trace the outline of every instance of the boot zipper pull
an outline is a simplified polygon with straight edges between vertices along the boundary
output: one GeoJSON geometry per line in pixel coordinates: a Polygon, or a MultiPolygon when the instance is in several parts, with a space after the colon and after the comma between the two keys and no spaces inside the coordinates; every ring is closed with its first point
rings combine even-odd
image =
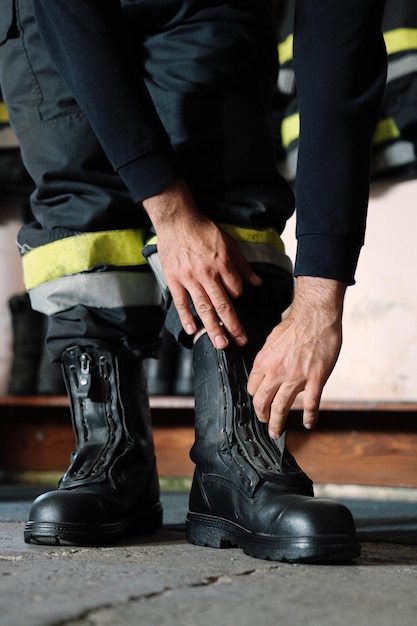
{"type": "Polygon", "coordinates": [[[80,369],[78,381],[78,385],[76,387],[76,396],[80,398],[84,398],[88,397],[89,392],[91,384],[91,365],[89,356],[85,353],[83,353],[80,358],[80,369]]]}

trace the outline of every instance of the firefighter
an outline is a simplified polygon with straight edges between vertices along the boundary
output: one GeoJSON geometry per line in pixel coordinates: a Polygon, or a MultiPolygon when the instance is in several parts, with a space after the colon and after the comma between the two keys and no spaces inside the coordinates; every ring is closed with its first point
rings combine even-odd
{"type": "MultiPolygon", "coordinates": [[[[21,229],[18,242],[32,306],[49,316],[48,345],[51,360],[62,362],[77,443],[71,464],[56,489],[41,496],[33,503],[25,529],[25,541],[39,544],[104,545],[128,535],[157,531],[162,519],[143,360],[157,352],[159,335],[163,322],[178,341],[193,351],[196,438],[190,454],[196,465],[187,520],[188,541],[213,547],[238,546],[254,557],[303,562],[354,558],[360,551],[349,509],[335,502],[314,497],[311,482],[288,451],[282,429],[259,402],[259,390],[265,379],[258,353],[290,303],[293,289],[292,267],[279,236],[294,208],[293,192],[277,171],[270,129],[270,112],[278,67],[269,0],[214,2],[197,0],[127,1],[2,0],[8,20],[3,29],[0,57],[2,86],[27,167],[36,183],[31,205],[36,222],[21,229]],[[258,365],[251,375],[258,418],[246,383],[256,354],[258,365]]],[[[379,2],[371,2],[374,14],[354,0],[348,10],[331,8],[329,18],[343,35],[372,25],[371,51],[361,63],[363,103],[352,116],[370,131],[376,119],[384,70],[384,54],[378,39],[379,2]]],[[[304,247],[298,262],[304,278],[330,282],[340,296],[354,269],[359,240],[348,235],[339,252],[331,242],[328,252],[312,254],[304,247]]],[[[365,155],[357,167],[360,177],[357,211],[365,211],[367,164],[365,155]]],[[[307,195],[323,181],[304,162],[303,179],[307,195]]],[[[335,197],[320,189],[316,199],[326,218],[335,197]]],[[[351,148],[367,148],[365,132],[359,144],[348,143],[341,167],[352,157],[351,148]]],[[[326,374],[340,333],[335,329],[326,360],[326,374]]],[[[306,91],[311,61],[299,72],[306,91]]],[[[351,62],[352,47],[348,46],[341,65],[351,62]]],[[[342,231],[348,220],[342,209],[342,231]]],[[[310,46],[301,33],[301,46],[310,46]]]]}

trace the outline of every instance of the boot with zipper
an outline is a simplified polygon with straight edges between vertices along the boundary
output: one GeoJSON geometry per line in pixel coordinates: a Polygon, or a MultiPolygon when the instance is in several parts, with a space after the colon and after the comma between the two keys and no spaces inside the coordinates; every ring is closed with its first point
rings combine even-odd
{"type": "Polygon", "coordinates": [[[190,543],[216,548],[239,547],[248,555],[263,559],[292,562],[319,562],[351,560],[361,553],[351,512],[343,505],[328,499],[314,497],[312,482],[300,468],[285,445],[285,434],[276,441],[269,437],[267,426],[257,420],[247,388],[248,369],[243,350],[231,344],[224,350],[215,350],[207,334],[203,334],[194,345],[195,439],[190,455],[196,465],[191,491],[186,526],[187,538],[190,543]]]}
{"type": "Polygon", "coordinates": [[[32,505],[24,533],[25,542],[34,544],[96,546],[114,543],[129,535],[140,535],[157,531],[162,525],[162,509],[159,499],[159,489],[143,360],[117,356],[113,351],[91,346],[72,346],[63,353],[62,364],[65,383],[70,400],[72,420],[76,443],[70,466],[60,481],[57,489],[39,496],[32,505]]]}

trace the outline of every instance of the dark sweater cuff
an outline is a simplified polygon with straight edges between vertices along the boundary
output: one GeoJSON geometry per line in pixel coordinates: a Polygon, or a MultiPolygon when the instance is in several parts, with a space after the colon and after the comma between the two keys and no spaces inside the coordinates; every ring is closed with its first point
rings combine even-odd
{"type": "Polygon", "coordinates": [[[362,243],[344,238],[325,235],[302,235],[298,240],[296,259],[294,269],[294,276],[312,276],[332,279],[344,282],[350,285],[354,284],[355,280],[355,274],[362,243]]]}
{"type": "Polygon", "coordinates": [[[134,201],[139,202],[162,191],[177,181],[182,177],[176,164],[173,152],[168,151],[149,152],[126,164],[118,168],[118,173],[127,187],[134,201]]]}

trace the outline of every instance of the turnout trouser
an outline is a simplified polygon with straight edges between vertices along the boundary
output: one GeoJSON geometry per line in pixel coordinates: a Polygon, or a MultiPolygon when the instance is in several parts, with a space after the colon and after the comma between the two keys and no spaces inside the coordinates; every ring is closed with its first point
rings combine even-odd
{"type": "MultiPolygon", "coordinates": [[[[18,136],[25,164],[37,187],[30,198],[34,222],[23,226],[18,237],[26,285],[33,307],[49,316],[48,347],[52,360],[59,360],[63,351],[72,344],[116,342],[120,347],[144,357],[155,354],[165,315],[161,291],[141,251],[155,252],[154,232],[142,207],[133,203],[124,185],[107,160],[89,124],[50,59],[38,35],[31,0],[0,0],[0,79],[12,126],[18,136]]],[[[230,11],[230,2],[217,2],[215,7],[194,0],[158,2],[158,15],[153,1],[123,2],[132,36],[132,51],[160,117],[169,134],[181,168],[200,209],[238,240],[245,255],[264,279],[264,286],[256,291],[248,289],[235,305],[244,323],[261,325],[263,336],[279,319],[280,312],[289,304],[292,286],[291,267],[279,236],[294,207],[292,192],[277,172],[270,132],[269,108],[275,86],[277,67],[275,44],[258,26],[247,21],[248,11],[259,11],[259,0],[236,3],[235,20],[222,22],[223,5],[230,11]],[[239,21],[240,5],[245,12],[245,20],[239,21]]],[[[180,323],[171,303],[166,324],[180,340],[180,323]]]]}

